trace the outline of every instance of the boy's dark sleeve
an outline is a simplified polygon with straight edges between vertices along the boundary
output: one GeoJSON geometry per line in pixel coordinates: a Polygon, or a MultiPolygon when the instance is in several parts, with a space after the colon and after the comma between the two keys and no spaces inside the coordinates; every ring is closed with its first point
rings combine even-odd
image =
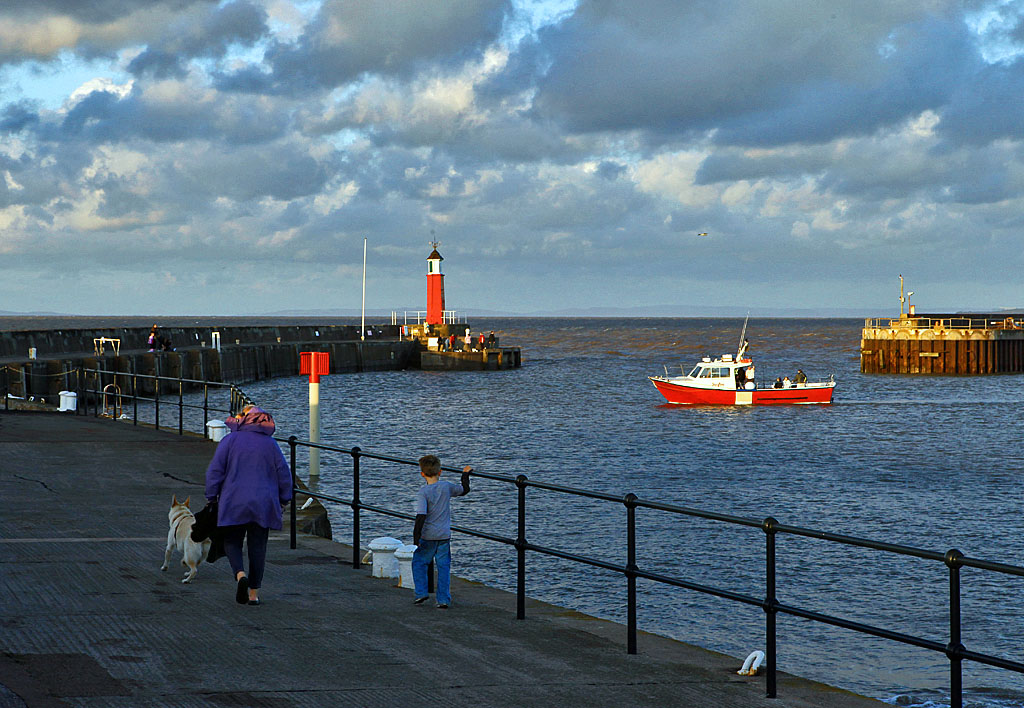
{"type": "Polygon", "coordinates": [[[425,522],[426,514],[418,514],[415,519],[414,534],[414,545],[419,545],[421,535],[423,526],[425,522]]]}
{"type": "Polygon", "coordinates": [[[467,495],[470,491],[470,479],[469,475],[472,468],[468,466],[464,470],[461,479],[462,491],[461,495],[467,495]]]}

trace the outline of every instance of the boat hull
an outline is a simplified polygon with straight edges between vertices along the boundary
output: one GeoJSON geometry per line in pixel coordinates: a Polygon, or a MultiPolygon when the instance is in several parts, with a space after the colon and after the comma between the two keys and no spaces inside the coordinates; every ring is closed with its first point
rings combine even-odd
{"type": "Polygon", "coordinates": [[[665,398],[668,403],[679,405],[769,405],[792,404],[831,404],[835,382],[796,385],[789,388],[761,388],[750,390],[741,390],[726,388],[705,388],[676,383],[663,377],[649,377],[655,387],[665,398]]]}

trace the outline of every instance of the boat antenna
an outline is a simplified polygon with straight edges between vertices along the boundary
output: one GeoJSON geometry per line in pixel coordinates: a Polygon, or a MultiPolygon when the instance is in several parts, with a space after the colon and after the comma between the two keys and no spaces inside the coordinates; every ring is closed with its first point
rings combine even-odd
{"type": "Polygon", "coordinates": [[[745,334],[749,317],[749,312],[748,312],[744,321],[739,341],[736,358],[737,361],[741,359],[746,350],[745,341],[745,334]]]}

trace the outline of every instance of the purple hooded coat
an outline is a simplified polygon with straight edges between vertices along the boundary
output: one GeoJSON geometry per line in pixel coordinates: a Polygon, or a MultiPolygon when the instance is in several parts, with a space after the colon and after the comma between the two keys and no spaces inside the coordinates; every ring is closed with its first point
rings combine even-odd
{"type": "Polygon", "coordinates": [[[282,529],[281,506],[292,499],[292,478],[290,469],[273,435],[276,427],[271,416],[259,408],[253,408],[241,416],[227,419],[225,423],[232,432],[221,440],[206,473],[206,499],[218,499],[218,526],[242,525],[252,522],[269,529],[282,529]]]}

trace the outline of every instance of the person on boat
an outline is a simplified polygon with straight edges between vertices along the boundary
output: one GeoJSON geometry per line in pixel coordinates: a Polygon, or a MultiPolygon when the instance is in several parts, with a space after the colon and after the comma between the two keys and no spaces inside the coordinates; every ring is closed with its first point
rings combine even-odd
{"type": "Polygon", "coordinates": [[[774,383],[773,387],[777,389],[779,389],[783,387],[783,382],[781,378],[777,377],[774,383]]]}
{"type": "Polygon", "coordinates": [[[794,378],[794,383],[799,384],[804,384],[807,382],[807,378],[802,369],[798,369],[798,370],[794,378]]]}
{"type": "Polygon", "coordinates": [[[783,388],[790,388],[792,385],[792,383],[788,376],[787,376],[783,378],[782,385],[783,388]]]}

